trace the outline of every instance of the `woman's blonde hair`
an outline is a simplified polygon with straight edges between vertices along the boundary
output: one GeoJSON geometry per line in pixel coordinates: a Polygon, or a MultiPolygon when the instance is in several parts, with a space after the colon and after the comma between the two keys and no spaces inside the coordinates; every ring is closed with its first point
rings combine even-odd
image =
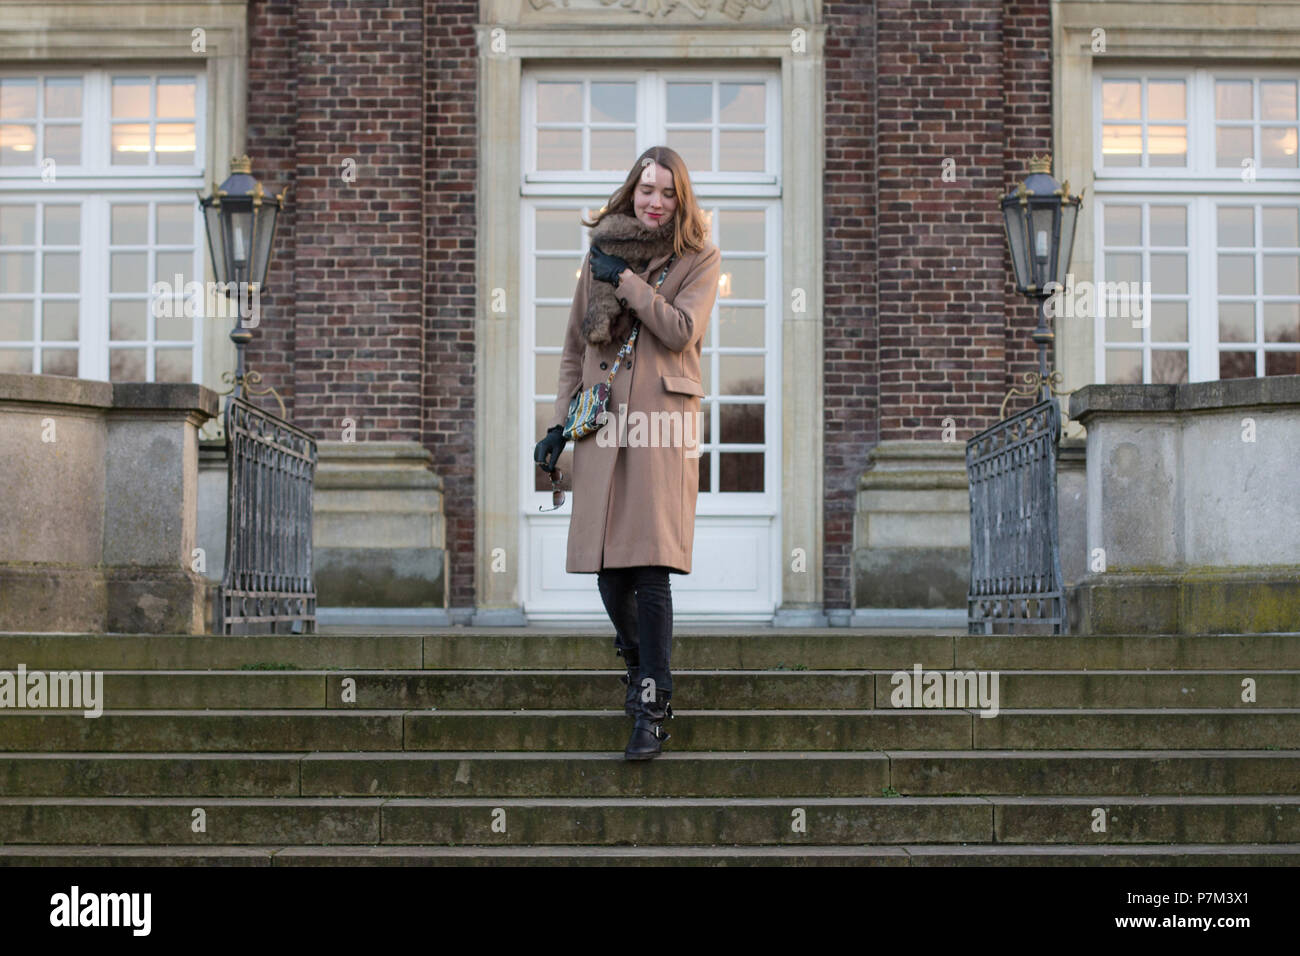
{"type": "Polygon", "coordinates": [[[634,191],[641,180],[644,168],[652,162],[669,170],[672,175],[677,202],[673,215],[674,225],[674,251],[680,259],[687,251],[701,251],[709,240],[709,221],[697,201],[685,163],[677,152],[667,146],[654,146],[647,149],[632,166],[623,184],[612,194],[604,207],[594,215],[593,221],[581,220],[585,226],[594,227],[606,216],[615,213],[634,216],[634,191]]]}

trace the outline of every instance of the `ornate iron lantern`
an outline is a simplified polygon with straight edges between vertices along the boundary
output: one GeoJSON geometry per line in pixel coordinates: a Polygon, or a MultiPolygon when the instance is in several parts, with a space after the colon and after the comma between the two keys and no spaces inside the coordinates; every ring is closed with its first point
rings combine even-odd
{"type": "MultiPolygon", "coordinates": [[[[232,384],[233,395],[241,397],[245,384],[255,384],[261,380],[256,372],[245,373],[244,350],[253,337],[252,329],[244,325],[248,303],[257,303],[270,269],[279,214],[284,206],[284,192],[269,196],[251,173],[251,160],[246,154],[231,160],[231,175],[218,187],[214,182],[212,194],[199,200],[204,212],[206,232],[215,278],[227,297],[239,296],[238,322],[229,335],[236,346],[237,362],[235,374],[225,373],[223,379],[232,384]]],[[[253,394],[274,394],[268,389],[253,394]]]]}
{"type": "Polygon", "coordinates": [[[1052,383],[1061,381],[1060,372],[1047,373],[1047,348],[1054,342],[1054,333],[1047,323],[1047,299],[1065,285],[1082,197],[1069,195],[1069,182],[1060,183],[1051,176],[1051,157],[1045,156],[1031,158],[1028,177],[1001,200],[1006,233],[1018,292],[1038,299],[1038,326],[1032,336],[1039,349],[1039,371],[1037,376],[1028,373],[1025,378],[1033,390],[1025,392],[1013,388],[1011,394],[1032,394],[1040,389],[1043,401],[1050,396],[1052,383]]]}

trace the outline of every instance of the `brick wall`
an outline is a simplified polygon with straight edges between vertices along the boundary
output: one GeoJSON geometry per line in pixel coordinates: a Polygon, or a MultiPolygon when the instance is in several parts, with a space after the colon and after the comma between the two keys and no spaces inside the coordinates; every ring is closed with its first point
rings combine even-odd
{"type": "Polygon", "coordinates": [[[295,303],[296,172],[297,62],[294,53],[297,35],[296,3],[291,0],[254,0],[249,6],[249,62],[246,148],[253,162],[252,172],[271,192],[285,190],[287,202],[280,219],[259,325],[245,359],[282,396],[292,419],[294,406],[293,360],[295,303]]]}
{"type": "MultiPolygon", "coordinates": [[[[358,440],[422,440],[446,484],[450,605],[474,604],[474,347],[477,127],[476,1],[255,0],[250,5],[251,45],[249,146],[259,178],[292,189],[265,319],[248,358],[287,399],[295,419],[324,438],[340,438],[344,418],[354,418],[358,440]],[[349,156],[357,162],[357,181],[346,183],[341,170],[349,156]]],[[[1032,308],[1012,291],[996,194],[1021,175],[1028,157],[1050,145],[1050,24],[1046,0],[880,0],[874,2],[826,2],[827,35],[825,199],[825,597],[828,608],[850,607],[856,486],[870,448],[880,440],[937,439],[948,416],[963,439],[994,420],[1007,384],[1034,365],[1032,308]],[[943,160],[952,159],[956,181],[943,182],[943,160]]]]}
{"type": "Polygon", "coordinates": [[[420,0],[254,0],[250,3],[249,150],[256,175],[269,185],[290,186],[288,212],[278,242],[265,315],[247,359],[284,396],[294,422],[324,439],[341,439],[346,418],[354,421],[357,441],[419,440],[431,451],[446,492],[449,602],[453,606],[472,606],[474,530],[473,444],[476,140],[476,4],[420,0]]]}
{"type": "MultiPolygon", "coordinates": [[[[1053,151],[1050,121],[1052,106],[1051,76],[1050,11],[1045,0],[1013,0],[1005,4],[1003,35],[1006,88],[1004,172],[1004,192],[1025,178],[1031,156],[1053,151]]],[[[1015,291],[1009,255],[1005,266],[1007,278],[1004,296],[1006,306],[1005,387],[1023,384],[1023,373],[1038,369],[1037,350],[1030,335],[1038,323],[1035,305],[1015,291]]],[[[1009,411],[1030,406],[1035,399],[1018,398],[1009,403],[1009,411]]],[[[1049,370],[1054,366],[1049,350],[1049,370]]]]}
{"type": "Polygon", "coordinates": [[[824,206],[824,420],[824,599],[826,608],[850,607],[857,482],[865,463],[866,451],[878,441],[879,366],[877,357],[876,300],[876,165],[874,60],[875,18],[871,4],[830,2],[824,5],[826,70],[824,206]]]}
{"type": "Polygon", "coordinates": [[[433,470],[443,477],[447,536],[448,598],[450,607],[472,607],[475,603],[475,480],[473,476],[475,420],[475,345],[478,129],[476,113],[478,54],[473,27],[479,15],[476,1],[427,0],[425,17],[427,37],[425,119],[425,235],[423,432],[425,445],[434,454],[433,470]]]}
{"type": "Polygon", "coordinates": [[[828,609],[851,606],[853,526],[857,480],[876,441],[940,439],[945,418],[953,418],[961,441],[994,421],[1008,382],[1035,363],[1030,340],[1035,314],[1013,292],[997,194],[1022,173],[1029,154],[1050,148],[1050,26],[1047,0],[879,0],[873,3],[826,3],[827,32],[826,284],[826,514],[825,602],[828,609]],[[951,160],[952,182],[944,181],[944,160],[951,160]]]}

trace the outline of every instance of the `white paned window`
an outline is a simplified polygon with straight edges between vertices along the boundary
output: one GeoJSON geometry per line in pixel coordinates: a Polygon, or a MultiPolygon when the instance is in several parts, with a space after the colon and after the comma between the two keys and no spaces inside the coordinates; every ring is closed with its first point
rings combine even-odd
{"type": "Polygon", "coordinates": [[[37,167],[42,158],[52,158],[57,162],[75,166],[81,163],[83,123],[83,79],[78,76],[52,76],[48,77],[11,77],[0,79],[0,167],[11,168],[37,167]]]}
{"type": "Polygon", "coordinates": [[[1187,106],[1187,80],[1183,78],[1150,79],[1143,77],[1105,79],[1101,80],[1101,148],[1103,165],[1108,169],[1131,167],[1156,168],[1187,166],[1188,129],[1187,106]]]}
{"type": "MultiPolygon", "coordinates": [[[[779,260],[780,236],[778,87],[774,76],[723,71],[604,71],[579,78],[563,71],[543,70],[525,76],[524,209],[525,358],[523,419],[533,435],[543,435],[553,411],[563,340],[574,290],[586,250],[588,229],[582,224],[621,183],[634,159],[650,145],[665,144],[683,155],[701,206],[710,221],[710,238],[724,254],[717,301],[702,347],[701,513],[747,513],[773,493],[779,482],[776,434],[779,424],[779,260]]],[[[529,460],[526,490],[549,502],[550,479],[529,460]]],[[[572,445],[559,458],[558,469],[570,474],[572,445]]]]}
{"type": "Polygon", "coordinates": [[[1143,383],[1171,384],[1188,382],[1189,243],[1187,203],[1108,202],[1101,206],[1102,268],[1106,281],[1121,290],[1098,305],[1105,339],[1105,381],[1109,383],[1143,383]],[[1150,282],[1149,297],[1127,296],[1137,283],[1150,282]]]}
{"type": "Polygon", "coordinates": [[[77,376],[79,351],[82,206],[77,203],[52,203],[44,201],[0,204],[0,371],[77,376]]]}
{"type": "Polygon", "coordinates": [[[1295,204],[1249,204],[1221,201],[1215,207],[1216,307],[1218,341],[1218,377],[1223,378],[1300,374],[1300,208],[1295,204]]]}
{"type": "Polygon", "coordinates": [[[1111,383],[1175,383],[1267,375],[1300,374],[1300,152],[1297,148],[1299,72],[1204,69],[1100,72],[1096,79],[1094,140],[1096,272],[1095,302],[1096,381],[1111,383]],[[1113,297],[1101,307],[1108,293],[1129,283],[1145,284],[1146,299],[1136,316],[1113,297]]]}
{"type": "Polygon", "coordinates": [[[626,164],[626,156],[635,151],[637,108],[637,83],[629,81],[540,81],[536,89],[536,169],[544,171],[569,171],[618,170],[626,164]]]}
{"type": "MultiPolygon", "coordinates": [[[[766,487],[767,401],[768,378],[778,371],[769,367],[766,314],[773,302],[768,287],[768,243],[773,241],[774,215],[767,207],[736,203],[705,205],[715,243],[726,250],[716,312],[702,344],[701,371],[704,396],[701,400],[702,428],[699,489],[701,493],[763,493],[766,487]]],[[[546,206],[534,210],[534,309],[535,319],[534,378],[539,394],[534,397],[533,430],[544,435],[554,408],[555,394],[545,392],[558,378],[563,343],[573,291],[585,251],[586,230],[578,221],[595,213],[591,207],[546,206]]],[[[542,492],[550,489],[549,478],[535,468],[534,491],[542,492]]],[[[567,473],[571,466],[572,447],[559,460],[558,467],[567,473]]]]}
{"type": "Polygon", "coordinates": [[[204,91],[203,75],[183,72],[93,70],[0,76],[0,371],[53,374],[116,381],[193,381],[199,379],[201,310],[207,297],[196,293],[204,277],[204,244],[196,190],[203,189],[201,117],[204,91]]]}
{"type": "Polygon", "coordinates": [[[666,144],[683,156],[697,188],[710,187],[733,195],[778,194],[780,154],[778,77],[761,74],[750,76],[722,70],[700,70],[662,75],[656,71],[607,71],[579,78],[568,71],[538,70],[524,80],[524,132],[521,157],[525,191],[536,193],[562,192],[564,183],[619,185],[630,161],[651,145],[666,144]]]}

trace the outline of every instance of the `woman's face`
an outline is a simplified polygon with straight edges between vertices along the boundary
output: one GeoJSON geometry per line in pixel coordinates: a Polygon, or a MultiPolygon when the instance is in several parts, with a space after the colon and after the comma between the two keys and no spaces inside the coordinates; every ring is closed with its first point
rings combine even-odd
{"type": "Polygon", "coordinates": [[[654,229],[671,220],[677,205],[677,196],[673,184],[673,177],[671,171],[650,160],[644,167],[638,183],[634,191],[634,215],[645,227],[654,229]]]}

